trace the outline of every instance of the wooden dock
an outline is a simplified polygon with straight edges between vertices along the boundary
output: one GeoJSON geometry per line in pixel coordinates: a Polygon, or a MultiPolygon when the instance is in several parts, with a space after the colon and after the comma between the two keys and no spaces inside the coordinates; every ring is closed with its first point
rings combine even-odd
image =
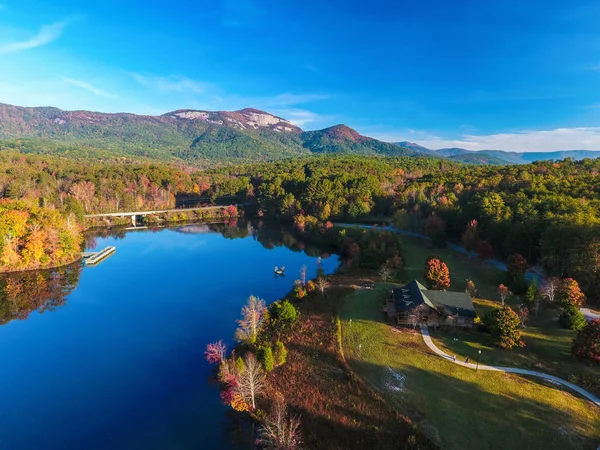
{"type": "Polygon", "coordinates": [[[117,249],[113,246],[109,246],[98,252],[82,252],[82,256],[84,259],[86,266],[91,266],[95,265],[99,263],[114,253],[117,249]]]}

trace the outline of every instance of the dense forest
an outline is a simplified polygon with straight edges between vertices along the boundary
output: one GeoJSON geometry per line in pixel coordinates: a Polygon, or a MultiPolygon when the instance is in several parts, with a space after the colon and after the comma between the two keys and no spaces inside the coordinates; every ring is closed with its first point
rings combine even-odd
{"type": "Polygon", "coordinates": [[[309,227],[330,220],[393,220],[397,226],[430,235],[439,246],[448,241],[459,242],[486,258],[495,256],[501,259],[516,253],[523,255],[530,264],[542,264],[551,274],[576,278],[591,298],[600,296],[600,160],[545,162],[508,166],[478,166],[462,165],[445,160],[422,157],[321,156],[224,167],[209,170],[153,163],[91,162],[84,164],[64,158],[4,153],[0,157],[0,196],[12,200],[21,200],[81,218],[84,213],[174,207],[178,196],[196,196],[209,202],[219,197],[232,195],[253,205],[259,216],[299,222],[309,227]]]}
{"type": "Polygon", "coordinates": [[[62,214],[54,208],[41,207],[32,202],[3,199],[0,202],[0,234],[3,238],[0,242],[0,271],[11,271],[25,269],[37,269],[58,266],[71,263],[79,258],[81,249],[81,225],[72,214],[62,214]]]}

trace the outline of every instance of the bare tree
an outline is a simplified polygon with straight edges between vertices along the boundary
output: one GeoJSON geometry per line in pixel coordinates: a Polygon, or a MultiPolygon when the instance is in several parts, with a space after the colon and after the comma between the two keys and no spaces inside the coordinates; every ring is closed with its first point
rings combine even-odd
{"type": "Polygon", "coordinates": [[[70,190],[70,194],[78,200],[80,200],[84,205],[86,211],[90,212],[90,204],[93,199],[95,191],[95,183],[88,181],[82,181],[72,185],[70,190]]]}
{"type": "Polygon", "coordinates": [[[265,376],[264,372],[260,363],[256,358],[254,354],[249,352],[244,356],[244,371],[237,375],[237,380],[236,389],[246,403],[251,404],[253,409],[256,409],[256,397],[263,393],[266,389],[265,376]]]}
{"type": "Polygon", "coordinates": [[[259,429],[258,443],[267,449],[280,450],[290,450],[297,449],[302,443],[301,436],[299,430],[301,424],[298,416],[288,416],[285,400],[281,394],[277,393],[274,405],[269,415],[259,429]]]}
{"type": "Polygon", "coordinates": [[[558,289],[559,285],[559,281],[555,278],[548,278],[542,285],[540,289],[540,296],[550,303],[554,303],[555,299],[558,289]]]}
{"type": "Polygon", "coordinates": [[[316,288],[321,294],[323,297],[325,290],[326,290],[330,287],[330,283],[327,281],[325,277],[318,277],[315,283],[316,288]]]}
{"type": "Polygon", "coordinates": [[[242,319],[237,321],[239,325],[238,329],[236,330],[235,337],[240,342],[254,343],[264,320],[266,309],[265,302],[252,294],[242,309],[242,319]]]}
{"type": "Polygon", "coordinates": [[[385,282],[390,278],[391,274],[391,269],[385,264],[381,266],[378,273],[382,280],[383,281],[385,282]]]}
{"type": "Polygon", "coordinates": [[[305,265],[303,265],[300,270],[300,281],[302,286],[304,286],[306,285],[307,277],[307,266],[305,265]]]}

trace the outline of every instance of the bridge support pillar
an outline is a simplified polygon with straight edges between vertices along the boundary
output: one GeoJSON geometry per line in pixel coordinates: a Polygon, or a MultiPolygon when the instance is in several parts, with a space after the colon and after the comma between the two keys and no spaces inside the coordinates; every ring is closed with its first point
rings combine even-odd
{"type": "Polygon", "coordinates": [[[133,227],[136,227],[136,217],[135,215],[131,215],[131,223],[133,227]]]}

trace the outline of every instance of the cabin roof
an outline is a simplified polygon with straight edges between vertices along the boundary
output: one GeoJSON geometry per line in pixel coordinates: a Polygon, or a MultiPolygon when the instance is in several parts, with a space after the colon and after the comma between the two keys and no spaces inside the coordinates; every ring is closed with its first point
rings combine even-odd
{"type": "Polygon", "coordinates": [[[425,304],[429,307],[437,310],[442,309],[447,316],[477,317],[471,298],[467,293],[463,292],[429,290],[415,279],[403,287],[391,289],[395,306],[398,312],[409,312],[423,304],[425,304]]]}

